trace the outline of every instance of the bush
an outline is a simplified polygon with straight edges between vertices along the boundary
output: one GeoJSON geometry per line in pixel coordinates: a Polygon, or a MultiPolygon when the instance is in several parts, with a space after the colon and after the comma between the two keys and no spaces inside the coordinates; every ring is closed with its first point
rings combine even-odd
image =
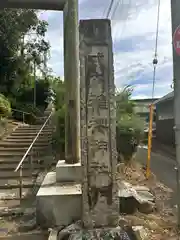
{"type": "Polygon", "coordinates": [[[31,104],[23,104],[19,102],[18,103],[17,102],[13,108],[14,109],[12,114],[14,118],[15,119],[21,121],[25,120],[24,121],[29,124],[34,124],[36,120],[36,116],[37,117],[43,116],[43,113],[36,107],[35,107],[31,104]],[[24,120],[23,117],[23,113],[21,112],[25,112],[24,116],[24,120]],[[30,114],[25,114],[28,113],[30,114]]]}
{"type": "Polygon", "coordinates": [[[0,94],[0,118],[5,117],[9,117],[11,114],[11,106],[9,101],[4,95],[0,94]]]}
{"type": "Polygon", "coordinates": [[[56,111],[53,118],[55,129],[53,136],[53,148],[55,156],[59,157],[63,157],[59,155],[61,155],[65,153],[65,86],[63,81],[59,78],[55,78],[51,76],[49,76],[49,80],[51,84],[51,90],[50,90],[53,101],[56,111]]]}
{"type": "Polygon", "coordinates": [[[53,145],[53,150],[56,156],[59,158],[61,154],[64,154],[65,150],[65,111],[64,106],[63,108],[56,110],[56,111],[53,118],[53,123],[55,127],[55,130],[53,134],[53,140],[52,147],[53,145]]]}
{"type": "Polygon", "coordinates": [[[136,152],[138,144],[139,144],[143,136],[143,121],[137,116],[133,114],[131,115],[125,115],[121,117],[117,123],[117,127],[116,129],[117,133],[116,137],[117,141],[117,145],[118,159],[120,161],[127,161],[127,162],[131,160],[134,153],[136,152]]]}

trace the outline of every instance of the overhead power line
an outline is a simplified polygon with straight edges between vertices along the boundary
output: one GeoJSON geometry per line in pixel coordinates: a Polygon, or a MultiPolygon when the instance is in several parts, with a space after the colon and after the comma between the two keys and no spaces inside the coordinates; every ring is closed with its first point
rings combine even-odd
{"type": "Polygon", "coordinates": [[[114,9],[111,15],[111,19],[113,19],[117,10],[119,6],[119,4],[123,5],[123,0],[118,0],[115,5],[114,8],[114,9]]]}
{"type": "Polygon", "coordinates": [[[109,18],[110,13],[112,9],[113,3],[114,5],[114,0],[111,0],[110,4],[107,11],[106,18],[109,18]]]}

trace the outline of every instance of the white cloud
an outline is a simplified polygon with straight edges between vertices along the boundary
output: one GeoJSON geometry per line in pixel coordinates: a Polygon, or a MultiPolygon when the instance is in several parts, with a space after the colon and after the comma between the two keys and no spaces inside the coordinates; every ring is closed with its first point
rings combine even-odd
{"type": "MultiPolygon", "coordinates": [[[[132,39],[132,44],[135,37],[141,36],[142,40],[138,42],[135,40],[136,44],[133,51],[121,52],[116,52],[115,57],[116,83],[119,85],[127,84],[131,84],[137,78],[145,81],[143,84],[146,84],[147,77],[152,79],[153,73],[153,68],[152,61],[154,57],[155,41],[156,34],[157,16],[157,0],[148,3],[146,2],[149,6],[148,10],[143,8],[138,14],[132,14],[131,19],[126,22],[126,26],[123,31],[119,31],[120,27],[122,30],[125,23],[121,21],[113,21],[114,28],[113,31],[113,37],[120,46],[123,39],[132,39]]],[[[161,5],[160,16],[159,34],[158,45],[158,54],[157,77],[157,81],[161,88],[160,90],[156,85],[156,94],[164,95],[170,90],[169,86],[170,86],[172,79],[172,56],[171,33],[171,24],[170,5],[170,1],[164,0],[161,5]],[[168,82],[168,87],[166,86],[168,82]]],[[[146,96],[150,97],[150,92],[151,87],[149,85],[147,93],[146,91],[146,96]]],[[[144,91],[144,87],[142,84],[138,87],[141,88],[142,92],[144,91]]],[[[138,95],[136,93],[138,89],[136,87],[135,90],[134,95],[138,95]]]]}
{"type": "MultiPolygon", "coordinates": [[[[112,26],[112,33],[115,51],[114,54],[115,78],[116,84],[119,89],[126,84],[133,84],[135,87],[134,96],[142,96],[151,97],[151,87],[153,72],[152,62],[154,55],[157,14],[157,4],[158,0],[123,0],[124,4],[119,4],[119,7],[117,8],[113,17],[112,26]]],[[[172,80],[172,55],[171,32],[171,25],[170,2],[169,0],[161,0],[160,21],[159,30],[158,53],[157,78],[155,96],[162,96],[172,89],[169,87],[172,80]]],[[[63,22],[62,13],[50,11],[42,14],[41,17],[49,22],[49,27],[47,37],[50,41],[52,47],[51,50],[51,59],[49,63],[57,75],[63,75],[63,22]]],[[[80,0],[80,18],[101,18],[106,11],[111,0],[80,0]]],[[[116,7],[119,0],[116,0],[114,6],[116,7]]]]}

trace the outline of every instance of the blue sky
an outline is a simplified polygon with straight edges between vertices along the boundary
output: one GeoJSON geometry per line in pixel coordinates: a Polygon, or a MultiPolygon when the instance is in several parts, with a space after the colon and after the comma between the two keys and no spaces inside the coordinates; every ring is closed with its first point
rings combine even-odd
{"type": "MultiPolygon", "coordinates": [[[[112,12],[116,13],[112,17],[112,30],[114,53],[115,81],[117,87],[122,89],[125,85],[130,84],[134,86],[133,97],[136,98],[142,98],[151,97],[152,85],[153,67],[152,62],[154,54],[157,13],[157,0],[124,0],[122,1],[116,0],[112,12]],[[123,2],[119,4],[119,6],[117,2],[123,2]]],[[[172,50],[170,0],[161,0],[160,21],[158,48],[158,54],[157,77],[155,88],[155,96],[160,97],[171,91],[172,75],[172,50]]],[[[47,34],[47,38],[50,42],[51,46],[51,57],[49,61],[49,65],[52,69],[54,74],[63,77],[63,30],[62,13],[54,11],[41,12],[40,18],[48,21],[49,25],[47,34]]],[[[80,19],[101,18],[105,16],[110,0],[79,0],[79,11],[80,19]]]]}

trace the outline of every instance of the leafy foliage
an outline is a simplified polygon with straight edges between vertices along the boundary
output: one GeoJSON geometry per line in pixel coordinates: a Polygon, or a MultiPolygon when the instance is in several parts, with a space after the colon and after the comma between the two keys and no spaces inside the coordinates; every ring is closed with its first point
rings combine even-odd
{"type": "Polygon", "coordinates": [[[143,133],[143,122],[134,112],[134,106],[135,106],[134,102],[130,99],[132,93],[132,89],[130,86],[126,86],[121,92],[117,92],[116,98],[117,116],[117,150],[119,155],[119,159],[120,161],[124,160],[129,161],[127,160],[131,160],[133,154],[136,150],[136,148],[140,141],[142,137],[143,133]]]}
{"type": "Polygon", "coordinates": [[[45,78],[45,73],[43,68],[44,62],[49,51],[50,46],[48,42],[45,41],[45,36],[47,29],[48,24],[44,21],[39,20],[37,16],[37,11],[33,10],[11,9],[5,9],[0,11],[0,45],[1,49],[0,68],[0,89],[1,93],[5,95],[10,101],[13,107],[14,108],[23,109],[25,105],[27,110],[27,106],[32,106],[33,102],[34,73],[34,63],[37,67],[43,74],[45,79],[39,79],[36,81],[37,95],[37,107],[41,107],[43,105],[45,108],[46,102],[47,94],[49,86],[45,78]],[[31,36],[35,36],[32,39],[31,36]]]}
{"type": "Polygon", "coordinates": [[[49,80],[51,88],[52,94],[53,102],[55,106],[56,111],[54,115],[54,123],[56,127],[53,138],[53,146],[55,154],[58,155],[64,153],[65,149],[65,87],[64,83],[60,78],[56,78],[52,77],[49,76],[49,80]]]}
{"type": "Polygon", "coordinates": [[[4,95],[0,94],[0,118],[4,117],[8,117],[11,113],[11,108],[10,104],[8,100],[4,95]]]}
{"type": "Polygon", "coordinates": [[[127,86],[121,91],[117,91],[116,94],[116,105],[117,117],[119,120],[122,116],[126,115],[130,115],[134,113],[134,106],[135,106],[134,102],[130,100],[131,95],[133,90],[131,86],[127,86]]]}

